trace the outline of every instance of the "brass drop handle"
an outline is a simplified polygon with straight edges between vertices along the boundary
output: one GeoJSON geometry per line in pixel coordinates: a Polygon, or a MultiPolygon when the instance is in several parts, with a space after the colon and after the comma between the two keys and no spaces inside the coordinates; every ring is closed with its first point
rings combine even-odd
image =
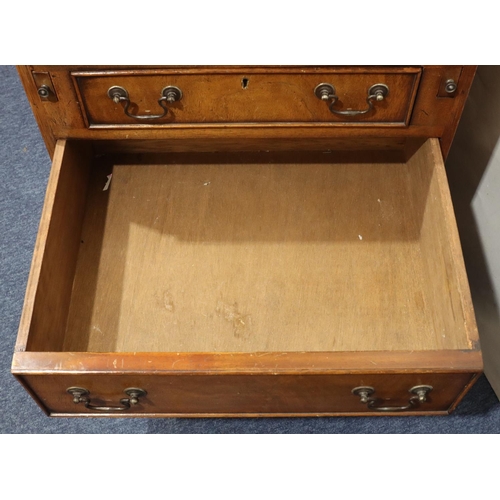
{"type": "Polygon", "coordinates": [[[161,95],[158,101],[158,103],[164,110],[161,115],[134,115],[128,112],[131,103],[128,92],[126,89],[120,86],[113,86],[108,89],[107,96],[117,104],[120,103],[125,103],[124,109],[124,113],[131,118],[141,120],[150,120],[163,118],[168,112],[167,105],[175,102],[181,100],[183,95],[181,90],[177,87],[173,86],[167,86],[161,91],[161,95]]]}
{"type": "Polygon", "coordinates": [[[371,396],[375,393],[375,389],[370,386],[362,386],[352,389],[352,394],[360,397],[360,402],[367,405],[367,408],[372,410],[384,412],[393,412],[410,410],[418,408],[419,406],[427,401],[427,395],[433,388],[432,386],[424,385],[419,385],[411,388],[409,391],[414,396],[411,396],[407,405],[401,406],[377,406],[378,399],[371,396]]]}
{"type": "Polygon", "coordinates": [[[363,110],[348,110],[342,111],[334,109],[334,105],[337,103],[338,97],[334,86],[328,83],[321,83],[315,87],[314,92],[317,98],[326,101],[330,101],[329,108],[332,113],[344,116],[353,116],[366,114],[373,109],[373,103],[382,101],[389,95],[389,89],[387,85],[379,83],[371,86],[368,90],[368,94],[367,98],[368,108],[363,110]]]}
{"type": "Polygon", "coordinates": [[[92,404],[89,397],[90,393],[88,390],[80,387],[70,387],[66,390],[73,398],[73,402],[76,404],[83,403],[87,409],[104,412],[116,412],[129,410],[132,405],[137,405],[139,402],[139,398],[148,395],[145,390],[138,388],[128,388],[123,391],[127,394],[128,398],[122,398],[120,401],[121,406],[101,406],[92,404]]]}

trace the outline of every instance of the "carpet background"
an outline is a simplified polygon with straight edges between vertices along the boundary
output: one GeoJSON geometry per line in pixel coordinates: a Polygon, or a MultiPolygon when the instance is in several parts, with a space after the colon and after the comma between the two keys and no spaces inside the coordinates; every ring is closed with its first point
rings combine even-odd
{"type": "Polygon", "coordinates": [[[263,433],[498,433],[500,429],[500,403],[483,375],[452,415],[445,417],[377,417],[224,419],[220,418],[200,419],[69,419],[52,419],[47,417],[10,373],[10,367],[38,225],[50,168],[50,160],[15,68],[11,66],[0,66],[0,289],[0,433],[100,433],[104,434],[121,433],[263,433]]]}

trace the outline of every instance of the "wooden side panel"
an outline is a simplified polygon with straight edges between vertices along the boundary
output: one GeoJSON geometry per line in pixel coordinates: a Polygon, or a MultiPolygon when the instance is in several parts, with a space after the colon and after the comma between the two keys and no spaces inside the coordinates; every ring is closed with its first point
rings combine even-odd
{"type": "Polygon", "coordinates": [[[88,177],[90,164],[90,145],[83,143],[74,143],[68,144],[64,141],[59,141],[56,147],[37,239],[31,269],[20,326],[16,350],[57,350],[61,348],[64,336],[78,251],[80,244],[80,234],[85,206],[88,177]]]}
{"type": "Polygon", "coordinates": [[[442,331],[443,343],[451,332],[465,329],[470,348],[476,347],[479,339],[469,287],[450,193],[438,140],[430,138],[418,153],[411,158],[408,165],[415,175],[411,185],[415,187],[413,194],[415,200],[421,196],[417,188],[423,184],[417,181],[418,177],[431,178],[426,210],[423,216],[420,241],[423,260],[427,268],[427,274],[435,279],[430,280],[426,300],[437,305],[437,310],[443,310],[451,305],[455,326],[451,329],[442,323],[442,316],[434,316],[433,324],[437,331],[442,331]]]}

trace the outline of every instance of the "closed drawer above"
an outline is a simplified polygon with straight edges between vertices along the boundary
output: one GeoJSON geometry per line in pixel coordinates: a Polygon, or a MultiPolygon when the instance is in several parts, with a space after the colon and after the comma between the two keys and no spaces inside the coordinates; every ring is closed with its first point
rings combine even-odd
{"type": "Polygon", "coordinates": [[[179,124],[270,123],[274,122],[339,124],[344,125],[369,125],[378,124],[403,127],[408,125],[421,73],[421,68],[381,68],[296,69],[287,68],[268,70],[251,68],[209,69],[85,71],[71,73],[87,127],[161,127],[179,124]]]}

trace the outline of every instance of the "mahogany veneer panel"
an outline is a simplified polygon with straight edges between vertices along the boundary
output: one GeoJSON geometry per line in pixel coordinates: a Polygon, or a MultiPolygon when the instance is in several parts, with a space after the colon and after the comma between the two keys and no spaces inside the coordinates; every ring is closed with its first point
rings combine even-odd
{"type": "MultiPolygon", "coordinates": [[[[154,140],[161,141],[178,151],[231,149],[240,150],[250,148],[272,149],[276,147],[283,150],[296,149],[296,142],[307,138],[320,149],[329,149],[328,142],[334,150],[339,137],[359,151],[365,150],[363,140],[377,138],[383,143],[388,139],[424,138],[435,137],[440,139],[443,156],[447,154],[476,69],[474,66],[463,66],[379,67],[313,67],[309,66],[295,67],[272,66],[268,67],[245,66],[221,67],[156,67],[146,68],[153,74],[189,75],[193,77],[218,74],[222,77],[230,75],[237,79],[239,86],[245,76],[268,74],[273,76],[298,74],[309,75],[342,72],[351,74],[357,88],[359,78],[376,73],[383,74],[391,71],[414,74],[421,70],[421,76],[414,94],[414,104],[410,104],[407,126],[388,126],[383,122],[365,123],[362,116],[352,122],[340,122],[332,115],[327,122],[293,122],[288,118],[282,122],[232,122],[229,127],[225,122],[214,122],[212,118],[195,117],[197,123],[173,123],[161,124],[135,123],[119,127],[104,125],[89,128],[83,101],[73,74],[114,74],[118,72],[141,75],[145,68],[137,67],[50,66],[38,65],[34,66],[20,66],[18,70],[49,152],[52,157],[57,139],[71,138],[112,141],[119,140],[154,140]],[[48,72],[58,98],[57,102],[40,102],[33,73],[48,72]],[[441,97],[442,82],[449,78],[456,78],[459,74],[457,92],[451,97],[441,97]]],[[[314,106],[324,106],[322,113],[330,113],[325,104],[315,98],[314,106]]],[[[251,114],[244,100],[240,103],[240,115],[245,111],[251,114]]],[[[144,109],[157,105],[156,93],[152,104],[144,109]]],[[[366,103],[358,94],[359,105],[366,103]]],[[[217,101],[221,96],[217,94],[211,97],[217,101]]],[[[339,93],[346,91],[337,85],[339,93]]],[[[134,99],[144,99],[140,93],[134,99]]]]}
{"type": "Polygon", "coordinates": [[[422,68],[387,68],[380,71],[367,70],[363,73],[347,69],[324,72],[253,72],[238,74],[221,74],[216,69],[203,74],[163,70],[101,71],[72,73],[84,107],[86,119],[90,127],[105,126],[115,127],[132,126],[156,127],[176,123],[291,122],[322,122],[355,125],[373,123],[405,126],[408,121],[422,68]],[[314,93],[315,86],[324,82],[333,84],[338,98],[335,109],[341,111],[367,109],[368,88],[376,84],[388,85],[389,93],[385,100],[374,105],[372,110],[365,114],[348,116],[331,113],[326,103],[318,99],[314,93]],[[114,104],[106,94],[111,86],[121,86],[127,90],[131,104],[129,113],[133,115],[162,115],[163,110],[158,103],[163,87],[174,86],[180,88],[183,94],[182,99],[167,106],[169,110],[166,116],[146,122],[126,115],[122,103],[114,104]]]}

